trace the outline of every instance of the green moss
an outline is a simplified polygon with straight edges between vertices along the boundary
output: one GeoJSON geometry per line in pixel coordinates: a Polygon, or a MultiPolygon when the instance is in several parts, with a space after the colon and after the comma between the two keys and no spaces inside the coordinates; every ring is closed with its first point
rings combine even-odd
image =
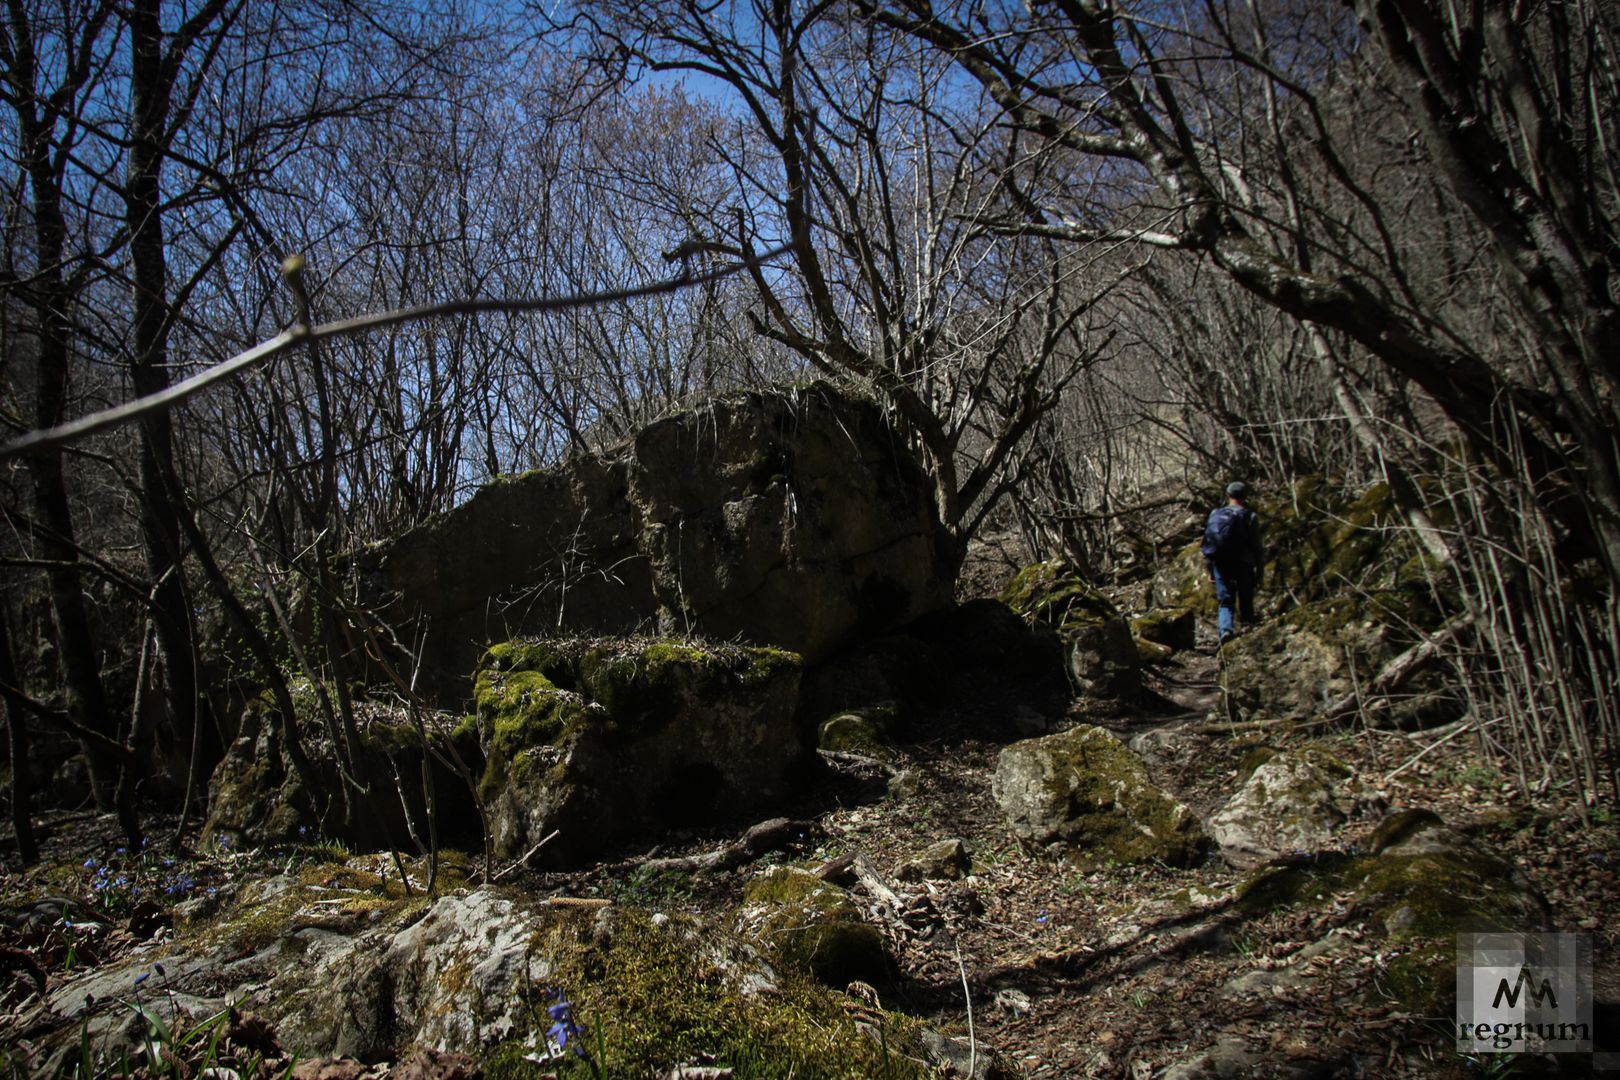
{"type": "Polygon", "coordinates": [[[1117,608],[1095,587],[1085,581],[1066,563],[1056,560],[1029,565],[1019,572],[999,599],[1033,626],[1046,626],[1068,640],[1080,629],[1120,617],[1117,608]]]}
{"type": "Polygon", "coordinates": [[[1140,759],[1114,736],[1100,728],[1088,726],[1042,740],[1039,753],[1050,756],[1042,770],[1046,787],[1045,802],[1053,806],[1069,805],[1070,814],[1058,835],[1094,857],[1126,863],[1161,861],[1174,866],[1190,866],[1201,860],[1210,845],[1195,814],[1152,784],[1140,759]]]}
{"type": "Polygon", "coordinates": [[[841,712],[823,722],[818,732],[818,747],[823,750],[854,752],[885,760],[892,756],[890,745],[890,729],[882,720],[864,711],[841,712]]]}
{"type": "MultiPolygon", "coordinates": [[[[583,1044],[599,1056],[603,1075],[631,1077],[657,1076],[680,1064],[704,1060],[741,1078],[923,1077],[918,1020],[899,1014],[873,1012],[872,1019],[885,1034],[881,1042],[864,1035],[844,1004],[850,999],[790,974],[770,993],[742,994],[727,973],[725,949],[679,921],[656,927],[642,911],[615,909],[610,933],[601,933],[590,918],[551,917],[537,939],[537,951],[555,959],[549,981],[569,992],[576,1019],[588,1029],[583,1044]]],[[[488,1077],[538,1077],[549,1073],[524,1060],[524,1040],[516,1039],[493,1049],[483,1062],[488,1077]]],[[[536,1028],[544,1030],[549,999],[536,995],[536,1028]]]]}
{"type": "Polygon", "coordinates": [[[737,674],[743,686],[757,686],[768,682],[784,671],[803,669],[803,659],[799,654],[786,650],[764,647],[755,647],[747,650],[749,663],[737,674]]]}
{"type": "Polygon", "coordinates": [[[745,901],[763,913],[756,935],[779,967],[811,977],[829,986],[842,987],[855,980],[882,983],[890,980],[895,966],[880,931],[865,920],[860,910],[844,891],[806,871],[780,866],[771,868],[751,880],[745,888],[745,901]]]}
{"type": "Polygon", "coordinates": [[[523,639],[492,645],[479,662],[479,672],[534,672],[543,676],[551,683],[561,689],[576,689],[576,661],[568,642],[558,640],[523,639]]]}

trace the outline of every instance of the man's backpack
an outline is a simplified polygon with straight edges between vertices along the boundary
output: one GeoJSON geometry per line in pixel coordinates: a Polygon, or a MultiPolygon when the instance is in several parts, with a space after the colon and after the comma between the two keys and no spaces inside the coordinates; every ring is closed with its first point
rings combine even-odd
{"type": "Polygon", "coordinates": [[[1253,549],[1252,522],[1255,513],[1246,507],[1234,506],[1219,507],[1212,512],[1208,521],[1201,551],[1204,558],[1218,562],[1229,562],[1249,557],[1253,549]]]}

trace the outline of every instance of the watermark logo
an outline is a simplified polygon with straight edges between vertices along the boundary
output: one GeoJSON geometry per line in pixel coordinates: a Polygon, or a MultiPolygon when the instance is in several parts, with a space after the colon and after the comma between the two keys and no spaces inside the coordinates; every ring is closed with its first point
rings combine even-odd
{"type": "Polygon", "coordinates": [[[1592,1052],[1591,938],[1583,934],[1458,934],[1457,995],[1458,1004],[1457,1027],[1458,1050],[1468,1053],[1493,1052],[1592,1052]]]}

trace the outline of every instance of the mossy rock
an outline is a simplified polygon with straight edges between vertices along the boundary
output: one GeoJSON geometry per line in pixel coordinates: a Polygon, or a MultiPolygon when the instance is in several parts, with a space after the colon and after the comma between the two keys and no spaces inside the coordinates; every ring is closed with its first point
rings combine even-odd
{"type": "MultiPolygon", "coordinates": [[[[853,1015],[850,998],[784,966],[773,969],[747,939],[694,917],[616,906],[586,908],[550,905],[518,890],[488,887],[406,899],[393,887],[384,895],[357,862],[340,870],[344,888],[366,888],[335,906],[333,890],[293,875],[250,893],[211,925],[168,941],[163,957],[171,984],[149,1004],[155,1016],[178,999],[199,1018],[223,1008],[223,1001],[187,996],[199,986],[228,986],[245,950],[254,950],[254,1012],[273,1025],[284,1047],[305,1059],[346,1054],[365,1061],[398,1060],[411,1045],[430,1045],[475,1056],[487,1076],[536,1077],[550,1071],[524,1059],[552,1022],[553,989],[564,993],[604,1076],[649,1077],[701,1060],[738,1077],[890,1077],[920,1080],[928,1075],[921,1020],[872,1007],[853,1015]]],[[[126,992],[136,972],[150,969],[151,956],[129,958],[101,973],[109,1000],[126,992]]],[[[78,1023],[63,1023],[59,1038],[77,1044],[78,1023]]],[[[126,1010],[101,1010],[121,1026],[126,1010]]]]}
{"type": "Polygon", "coordinates": [[[1236,793],[1209,821],[1208,827],[1228,863],[1240,868],[1249,868],[1290,852],[1316,852],[1324,849],[1355,808],[1361,792],[1349,769],[1327,752],[1308,747],[1299,751],[1272,754],[1255,766],[1236,793]]]}
{"type": "Polygon", "coordinates": [[[837,713],[823,722],[818,730],[818,747],[822,750],[863,754],[881,760],[888,760],[893,757],[890,732],[893,721],[893,710],[880,707],[872,709],[837,713]]]}
{"type": "Polygon", "coordinates": [[[1254,916],[1301,904],[1316,907],[1331,897],[1363,914],[1371,928],[1399,947],[1401,955],[1385,974],[1386,987],[1408,1010],[1420,1015],[1449,1015],[1454,1004],[1456,935],[1461,933],[1534,932],[1551,927],[1550,911],[1527,879],[1510,864],[1478,850],[1468,839],[1444,827],[1427,811],[1404,811],[1387,817],[1376,835],[1397,840],[1373,854],[1332,853],[1260,871],[1239,888],[1238,909],[1254,916]]]}
{"type": "Polygon", "coordinates": [[[1191,649],[1195,643],[1197,613],[1193,609],[1185,607],[1156,608],[1144,614],[1130,619],[1132,634],[1141,641],[1156,644],[1171,650],[1182,650],[1191,649]]]}
{"type": "Polygon", "coordinates": [[[790,773],[805,756],[796,710],[800,658],[783,650],[665,639],[623,638],[522,641],[492,648],[475,678],[476,719],[488,760],[479,790],[488,808],[494,849],[504,857],[518,857],[555,831],[558,835],[536,858],[552,866],[573,864],[601,845],[643,829],[762,809],[786,796],[790,773]]]}
{"type": "Polygon", "coordinates": [[[1113,603],[1093,585],[1081,578],[1072,567],[1059,559],[1030,565],[1020,571],[998,599],[1033,626],[1044,626],[1056,632],[1067,643],[1082,629],[1121,617],[1113,603]]]}
{"type": "Polygon", "coordinates": [[[881,932],[864,918],[862,912],[843,889],[804,870],[777,865],[752,878],[744,889],[744,903],[735,917],[739,932],[759,943],[773,962],[788,971],[807,975],[828,986],[841,988],[856,980],[883,985],[891,981],[897,969],[881,932]]]}
{"type": "MultiPolygon", "coordinates": [[[[1387,484],[1378,483],[1351,497],[1334,478],[1314,475],[1299,478],[1286,493],[1261,495],[1252,502],[1260,518],[1267,554],[1262,587],[1257,598],[1263,613],[1278,613],[1297,604],[1322,600],[1349,588],[1371,591],[1410,590],[1421,594],[1440,593],[1442,612],[1456,610],[1455,595],[1446,575],[1415,543],[1387,484]]],[[[1205,617],[1215,614],[1215,600],[1200,550],[1200,540],[1182,547],[1155,576],[1152,593],[1155,605],[1188,607],[1205,617]]],[[[1438,626],[1438,616],[1431,613],[1419,626],[1438,626]]],[[[1442,508],[1431,511],[1438,519],[1447,517],[1442,508]]]]}
{"type": "Polygon", "coordinates": [[[1431,624],[1436,616],[1423,595],[1414,590],[1392,590],[1368,594],[1346,594],[1301,604],[1223,647],[1222,662],[1227,700],[1234,716],[1241,721],[1284,721],[1309,719],[1325,706],[1370,684],[1389,661],[1416,641],[1422,627],[1431,624]]]}
{"type": "Polygon", "coordinates": [[[1185,806],[1152,784],[1139,757],[1109,732],[1094,726],[1081,726],[1067,732],[1014,744],[1001,752],[993,781],[993,794],[1017,836],[1029,843],[1072,849],[1088,859],[1129,863],[1155,860],[1176,866],[1194,865],[1205,856],[1210,843],[1197,817],[1185,806]]]}

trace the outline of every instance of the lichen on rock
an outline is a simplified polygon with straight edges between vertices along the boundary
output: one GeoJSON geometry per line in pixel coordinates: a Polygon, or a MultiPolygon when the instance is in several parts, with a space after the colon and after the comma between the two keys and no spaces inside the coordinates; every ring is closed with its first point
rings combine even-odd
{"type": "Polygon", "coordinates": [[[1281,854],[1318,852],[1327,846],[1360,802],[1360,785],[1347,768],[1322,752],[1270,753],[1250,773],[1240,788],[1208,822],[1210,834],[1220,847],[1222,856],[1236,868],[1252,868],[1281,854]]]}
{"type": "Polygon", "coordinates": [[[1141,760],[1109,732],[1095,726],[1081,726],[1066,732],[1014,744],[1000,752],[993,781],[993,794],[1016,834],[1026,842],[1072,849],[1085,857],[1129,863],[1156,859],[1178,867],[1201,861],[1209,845],[1201,824],[1191,810],[1151,783],[1141,760]]]}

